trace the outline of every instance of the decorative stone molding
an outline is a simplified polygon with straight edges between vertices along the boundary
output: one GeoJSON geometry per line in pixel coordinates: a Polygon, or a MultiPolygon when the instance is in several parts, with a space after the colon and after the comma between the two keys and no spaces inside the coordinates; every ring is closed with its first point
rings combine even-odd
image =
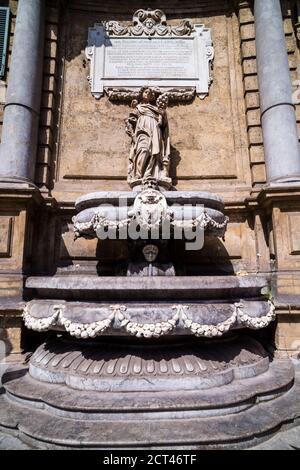
{"type": "Polygon", "coordinates": [[[67,303],[50,305],[50,309],[41,309],[48,312],[48,316],[38,317],[33,316],[31,312],[32,305],[36,302],[32,301],[27,304],[24,310],[23,317],[26,327],[36,331],[45,331],[50,330],[54,327],[62,327],[72,336],[83,339],[94,338],[103,334],[109,329],[120,328],[131,335],[138,337],[151,338],[157,338],[174,332],[180,325],[194,335],[200,337],[212,338],[222,336],[231,329],[237,327],[246,327],[252,329],[260,329],[269,325],[275,318],[275,308],[272,302],[268,300],[268,309],[267,313],[259,316],[252,316],[244,312],[245,306],[243,302],[237,302],[231,305],[232,313],[226,320],[216,323],[203,323],[196,321],[188,314],[190,307],[186,304],[179,304],[171,306],[172,314],[163,314],[165,318],[158,321],[132,321],[129,306],[116,304],[107,306],[100,320],[85,322],[72,321],[67,314],[67,303]]]}
{"type": "Polygon", "coordinates": [[[132,211],[129,211],[128,214],[142,229],[149,230],[159,228],[166,220],[171,220],[172,214],[171,210],[168,207],[167,202],[165,196],[161,192],[151,188],[148,188],[141,192],[135,199],[132,211]]]}
{"type": "Polygon", "coordinates": [[[120,312],[119,315],[119,319],[121,322],[122,327],[125,327],[126,331],[132,335],[139,337],[149,338],[158,337],[165,335],[169,333],[174,329],[179,318],[178,312],[171,318],[166,321],[154,323],[139,323],[131,321],[126,315],[120,312]]]}
{"type": "Polygon", "coordinates": [[[263,328],[267,326],[273,321],[274,321],[276,316],[274,304],[269,300],[268,303],[269,306],[269,310],[267,314],[263,316],[259,317],[252,317],[244,313],[243,312],[243,304],[237,304],[237,306],[236,306],[239,316],[240,322],[245,326],[252,329],[259,329],[263,328]]]}
{"type": "Polygon", "coordinates": [[[101,321],[94,322],[85,324],[83,323],[73,323],[69,320],[61,317],[59,322],[71,336],[75,336],[77,338],[87,339],[88,338],[93,338],[103,333],[110,327],[114,317],[113,312],[108,318],[101,321]]]}
{"type": "MultiPolygon", "coordinates": [[[[142,389],[150,391],[171,390],[174,383],[168,383],[164,380],[175,378],[176,381],[189,378],[181,392],[191,387],[191,381],[197,377],[203,377],[205,382],[199,383],[194,388],[201,394],[201,389],[216,385],[215,377],[218,377],[217,384],[223,383],[228,384],[236,379],[240,380],[262,374],[269,368],[268,356],[260,345],[252,338],[246,336],[242,338],[232,338],[225,342],[219,342],[207,344],[205,350],[199,350],[199,343],[194,341],[179,341],[162,344],[157,348],[145,348],[144,343],[134,344],[111,344],[108,349],[105,342],[89,344],[85,342],[75,343],[70,341],[69,346],[63,341],[49,341],[39,347],[30,360],[30,375],[40,380],[42,376],[45,381],[61,383],[64,376],[69,377],[68,386],[81,390],[86,390],[90,388],[97,390],[107,387],[106,380],[110,380],[111,390],[128,393],[131,389],[135,394],[134,407],[137,402],[136,392],[142,389]],[[153,379],[162,377],[163,383],[159,384],[153,379]],[[57,355],[63,360],[57,362],[57,355]],[[83,371],[86,380],[82,380],[83,371]],[[242,374],[237,370],[242,367],[242,374]],[[228,361],[224,362],[224,354],[228,361]]],[[[78,401],[74,399],[74,405],[78,406],[78,401]]],[[[166,400],[166,405],[170,406],[170,400],[166,400]]],[[[56,394],[58,401],[60,394],[56,394]]]]}
{"type": "Polygon", "coordinates": [[[230,330],[231,327],[235,324],[237,317],[237,304],[234,304],[233,312],[230,318],[225,321],[219,323],[215,325],[209,324],[201,324],[192,320],[187,317],[186,311],[188,310],[188,306],[179,306],[181,313],[183,321],[187,329],[190,329],[192,333],[196,336],[212,337],[221,336],[230,330]]]}
{"type": "Polygon", "coordinates": [[[57,325],[63,309],[66,308],[62,305],[53,305],[52,309],[54,313],[48,317],[36,318],[30,315],[30,302],[26,304],[23,313],[23,319],[26,327],[35,331],[40,331],[38,332],[46,331],[50,330],[52,326],[57,325]]]}
{"type": "MultiPolygon", "coordinates": [[[[193,88],[189,89],[189,88],[176,89],[172,88],[168,89],[164,89],[159,87],[154,87],[155,94],[158,96],[162,94],[167,95],[169,103],[177,103],[184,102],[182,103],[190,102],[194,99],[195,95],[195,89],[193,88]]],[[[106,88],[105,91],[110,101],[115,102],[132,102],[132,100],[138,100],[140,93],[140,89],[112,88],[106,88]]]]}
{"type": "Polygon", "coordinates": [[[216,221],[211,217],[209,216],[205,210],[203,210],[202,214],[194,219],[190,220],[186,220],[180,221],[176,220],[172,221],[172,225],[175,227],[179,227],[191,229],[198,227],[202,228],[204,230],[208,228],[208,227],[219,230],[225,229],[227,226],[229,219],[226,215],[224,221],[220,223],[216,221]]]}

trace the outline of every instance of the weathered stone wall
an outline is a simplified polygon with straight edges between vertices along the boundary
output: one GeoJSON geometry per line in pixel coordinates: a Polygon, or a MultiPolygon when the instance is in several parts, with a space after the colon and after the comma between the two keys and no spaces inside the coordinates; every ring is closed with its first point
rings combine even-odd
{"type": "MultiPolygon", "coordinates": [[[[251,173],[242,69],[240,26],[234,2],[191,2],[161,1],[154,5],[164,10],[170,23],[174,24],[187,17],[196,23],[202,23],[211,28],[215,50],[213,81],[209,96],[202,101],[197,97],[192,104],[172,106],[168,109],[173,157],[172,171],[176,188],[184,190],[211,190],[223,196],[227,204],[230,221],[225,243],[211,244],[202,252],[190,257],[190,272],[206,272],[257,272],[256,236],[251,215],[246,211],[244,201],[251,191],[251,173]]],[[[52,144],[52,194],[63,209],[55,224],[55,235],[49,231],[46,236],[54,236],[56,241],[54,250],[52,270],[59,269],[71,270],[95,269],[97,255],[105,265],[118,256],[118,248],[113,243],[103,249],[94,241],[74,241],[71,220],[75,199],[88,191],[103,189],[127,190],[127,165],[130,142],[124,131],[124,119],[128,116],[129,105],[113,104],[105,97],[98,101],[91,95],[87,78],[89,67],[84,53],[88,28],[98,21],[113,19],[130,23],[134,10],[146,6],[146,2],[136,1],[130,4],[123,2],[117,4],[113,1],[103,4],[94,1],[84,2],[76,0],[60,13],[58,57],[53,63],[59,64],[57,87],[60,91],[60,99],[54,106],[58,131],[52,144]]],[[[42,262],[37,259],[36,268],[38,273],[42,262]]],[[[53,135],[50,128],[47,135],[53,135]]]]}
{"type": "MultiPolygon", "coordinates": [[[[40,153],[37,166],[49,175],[49,167],[51,162],[52,194],[62,209],[59,215],[52,220],[50,230],[46,229],[47,246],[55,245],[48,268],[69,270],[94,269],[97,263],[96,258],[100,256],[103,263],[111,263],[121,248],[112,243],[103,250],[96,241],[74,241],[71,217],[74,212],[74,199],[85,192],[99,189],[129,189],[126,180],[128,154],[130,142],[124,131],[124,120],[128,115],[129,109],[128,105],[115,105],[103,97],[99,102],[92,97],[87,79],[88,65],[84,54],[88,27],[99,21],[113,18],[130,23],[134,10],[145,5],[139,1],[132,4],[130,12],[125,2],[117,5],[112,1],[104,5],[97,2],[71,1],[69,6],[61,11],[59,25],[52,22],[50,32],[54,30],[53,45],[58,37],[58,47],[52,47],[57,56],[45,59],[46,65],[52,64],[53,75],[45,74],[45,79],[49,78],[59,92],[55,94],[55,88],[44,90],[43,111],[48,117],[49,125],[42,128],[40,153]],[[42,163],[43,154],[47,159],[42,163]]],[[[209,190],[216,192],[224,197],[230,218],[230,222],[225,241],[213,246],[208,242],[207,249],[190,258],[191,272],[199,272],[199,265],[206,272],[216,270],[220,272],[255,272],[262,267],[267,270],[268,252],[262,236],[260,259],[257,255],[257,233],[254,229],[253,215],[247,211],[244,201],[251,191],[251,166],[249,162],[250,149],[248,140],[241,51],[241,25],[233,2],[186,2],[182,3],[167,1],[157,5],[165,11],[170,22],[175,23],[188,16],[196,23],[203,23],[212,29],[215,52],[213,76],[214,80],[208,97],[202,101],[197,97],[192,104],[173,106],[168,110],[173,151],[173,167],[174,183],[178,189],[209,190]]],[[[45,239],[36,241],[41,245],[35,264],[36,273],[46,269],[41,259],[45,239]]],[[[51,18],[56,19],[58,10],[51,9],[51,18]]]]}
{"type": "MultiPolygon", "coordinates": [[[[209,189],[232,193],[232,185],[237,186],[235,191],[248,189],[250,185],[250,172],[241,68],[239,27],[236,15],[232,13],[231,2],[216,2],[215,11],[211,11],[208,2],[200,7],[200,2],[194,2],[194,8],[191,12],[187,1],[179,8],[176,2],[168,1],[165,10],[174,12],[168,19],[171,24],[175,23],[188,16],[196,23],[203,23],[212,30],[215,53],[214,69],[213,74],[214,80],[208,97],[202,101],[197,97],[192,104],[173,106],[168,110],[169,116],[173,163],[172,170],[176,187],[185,190],[194,190],[209,189]]],[[[59,200],[62,190],[66,199],[74,199],[74,193],[80,194],[85,191],[86,183],[93,189],[128,189],[126,179],[128,155],[130,142],[124,131],[124,121],[129,111],[129,106],[112,104],[106,97],[96,101],[91,95],[86,77],[89,69],[84,53],[88,28],[96,22],[113,18],[126,21],[131,14],[115,14],[113,8],[99,7],[93,11],[81,2],[71,2],[65,13],[61,34],[63,42],[60,52],[60,57],[63,62],[62,77],[62,94],[60,127],[57,162],[58,166],[54,190],[59,200]]],[[[160,8],[164,9],[164,2],[160,2],[160,8]]],[[[136,5],[131,4],[132,12],[136,5]]],[[[142,2],[135,2],[137,7],[142,2]]]]}

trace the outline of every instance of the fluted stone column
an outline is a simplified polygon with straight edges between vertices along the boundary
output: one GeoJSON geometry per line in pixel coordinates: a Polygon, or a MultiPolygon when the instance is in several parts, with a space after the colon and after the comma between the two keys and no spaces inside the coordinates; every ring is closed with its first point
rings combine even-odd
{"type": "Polygon", "coordinates": [[[25,181],[30,182],[34,181],[35,164],[37,148],[38,130],[42,81],[43,52],[44,38],[44,0],[19,0],[11,61],[8,80],[8,85],[2,132],[2,142],[0,146],[0,181],[25,181]]]}
{"type": "Polygon", "coordinates": [[[267,182],[300,181],[300,157],[295,112],[292,100],[292,88],[286,47],[281,8],[279,0],[255,0],[254,7],[256,34],[257,69],[260,98],[261,114],[267,178],[267,182]]]}

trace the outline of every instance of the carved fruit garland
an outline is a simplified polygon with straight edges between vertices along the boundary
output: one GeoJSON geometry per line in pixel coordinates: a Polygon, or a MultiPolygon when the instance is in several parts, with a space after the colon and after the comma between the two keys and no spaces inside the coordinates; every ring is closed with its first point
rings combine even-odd
{"type": "Polygon", "coordinates": [[[88,323],[82,323],[74,322],[64,316],[65,304],[52,305],[53,312],[49,317],[37,318],[31,315],[30,311],[31,303],[29,302],[26,306],[23,313],[23,317],[26,327],[38,331],[46,331],[56,326],[62,326],[72,336],[83,339],[94,338],[103,334],[109,328],[113,328],[115,320],[120,321],[120,326],[128,333],[136,337],[155,338],[170,334],[176,327],[180,320],[185,328],[190,331],[193,335],[201,337],[215,337],[222,336],[232,328],[236,323],[252,329],[258,329],[263,328],[270,324],[275,318],[275,307],[271,301],[268,301],[268,312],[264,315],[260,317],[253,317],[243,312],[244,306],[242,303],[234,303],[232,315],[224,321],[217,324],[203,324],[195,321],[188,316],[189,306],[180,304],[173,306],[174,314],[170,319],[158,322],[142,323],[132,321],[126,314],[128,308],[124,305],[112,305],[109,307],[110,311],[105,319],[88,323]]]}

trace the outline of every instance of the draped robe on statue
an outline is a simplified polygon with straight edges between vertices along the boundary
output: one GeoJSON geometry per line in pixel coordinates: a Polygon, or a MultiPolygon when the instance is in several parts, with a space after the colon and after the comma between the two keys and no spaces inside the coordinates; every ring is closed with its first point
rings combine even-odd
{"type": "Polygon", "coordinates": [[[130,153],[129,162],[129,181],[151,178],[161,179],[168,176],[167,173],[169,164],[170,152],[170,145],[168,124],[166,112],[153,105],[147,103],[137,104],[136,110],[131,115],[129,120],[134,130],[133,141],[130,153]]]}

